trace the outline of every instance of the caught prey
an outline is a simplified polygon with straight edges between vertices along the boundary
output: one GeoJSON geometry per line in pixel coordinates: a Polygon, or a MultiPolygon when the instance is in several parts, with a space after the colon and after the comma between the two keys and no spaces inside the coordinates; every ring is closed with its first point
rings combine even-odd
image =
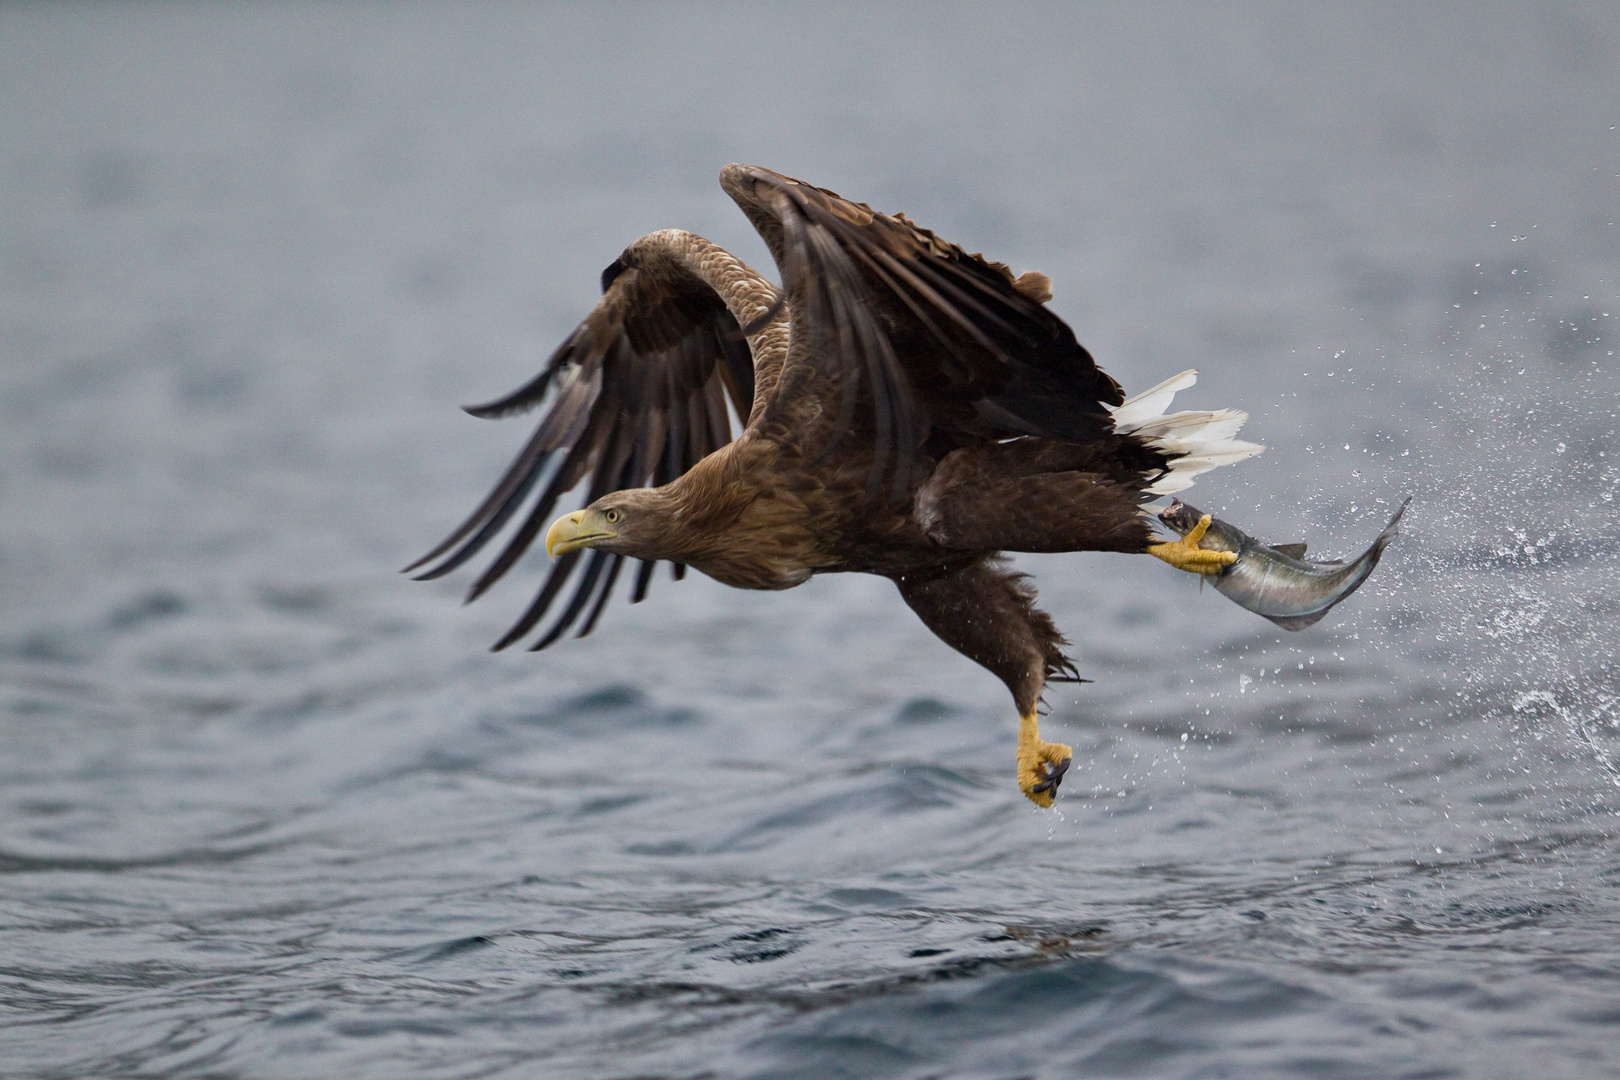
{"type": "Polygon", "coordinates": [[[1305,544],[1266,546],[1226,522],[1211,517],[1177,499],[1157,514],[1160,520],[1205,551],[1235,554],[1236,558],[1210,574],[1215,588],[1244,608],[1261,615],[1286,630],[1297,631],[1314,624],[1361,585],[1375,568],[1384,550],[1398,533],[1398,524],[1409,502],[1409,496],[1395,512],[1385,529],[1359,557],[1349,563],[1305,561],[1305,544]]]}

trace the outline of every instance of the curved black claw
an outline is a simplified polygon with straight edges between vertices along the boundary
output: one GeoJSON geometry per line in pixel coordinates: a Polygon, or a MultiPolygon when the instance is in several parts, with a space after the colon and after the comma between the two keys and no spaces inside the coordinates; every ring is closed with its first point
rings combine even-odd
{"type": "Polygon", "coordinates": [[[1062,779],[1072,762],[1072,758],[1066,758],[1056,763],[1049,762],[1043,763],[1045,779],[1030,789],[1032,793],[1039,793],[1051,790],[1055,794],[1061,783],[1062,779]]]}

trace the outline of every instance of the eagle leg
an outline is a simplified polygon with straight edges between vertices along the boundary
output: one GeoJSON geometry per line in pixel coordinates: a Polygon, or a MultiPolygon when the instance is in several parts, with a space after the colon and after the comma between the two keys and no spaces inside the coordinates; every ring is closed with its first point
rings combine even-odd
{"type": "Polygon", "coordinates": [[[1017,775],[1019,787],[1028,799],[1044,809],[1052,806],[1059,786],[1072,761],[1072,748],[1066,744],[1045,742],[1039,737],[1037,713],[1032,709],[1021,717],[1017,755],[1017,775]]]}
{"type": "Polygon", "coordinates": [[[1193,573],[1208,575],[1218,574],[1238,558],[1237,553],[1205,550],[1199,547],[1199,542],[1211,524],[1212,518],[1206,513],[1187,534],[1177,541],[1149,544],[1146,549],[1148,553],[1168,563],[1177,569],[1193,573]]]}
{"type": "Polygon", "coordinates": [[[1010,571],[999,557],[979,557],[968,563],[944,567],[932,573],[895,577],[905,601],[940,639],[1000,677],[1012,693],[1020,718],[1016,763],[1018,786],[1027,798],[1044,809],[1053,805],[1060,781],[1072,762],[1072,749],[1065,744],[1044,742],[1039,735],[1037,705],[1047,680],[1076,681],[1078,677],[1063,651],[1064,641],[1049,617],[1034,606],[1035,594],[1024,576],[1010,571]]]}

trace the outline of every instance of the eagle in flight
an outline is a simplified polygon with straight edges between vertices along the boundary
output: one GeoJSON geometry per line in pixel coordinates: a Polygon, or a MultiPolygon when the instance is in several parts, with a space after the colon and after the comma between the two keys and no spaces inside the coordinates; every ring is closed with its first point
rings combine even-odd
{"type": "Polygon", "coordinates": [[[1031,801],[1051,806],[1072,748],[1040,739],[1037,709],[1047,681],[1079,681],[1060,634],[1025,576],[1009,569],[1004,552],[1108,551],[1151,554],[1189,573],[1217,573],[1237,556],[1199,548],[1204,524],[1175,542],[1158,542],[1145,503],[1189,486],[1197,473],[1259,453],[1262,447],[1233,439],[1247,415],[1236,410],[1165,412],[1175,392],[1194,383],[1192,370],[1128,399],[1047,304],[1051,281],[968,253],[898,214],[891,216],[767,169],[732,164],[719,180],[762,236],[780,272],[782,288],[716,245],[684,230],[659,230],[632,243],[601,275],[603,297],[532,381],[500,399],[466,411],[494,419],[546,406],[533,435],[477,510],[411,569],[435,579],[461,566],[522,516],[498,554],[470,587],[469,601],[500,579],[534,543],[563,495],[585,482],[585,506],[552,521],[543,542],[555,562],[533,602],[493,648],[502,649],[530,635],[574,580],[572,594],[531,648],[544,649],[573,628],[590,633],[630,558],[638,560],[630,600],[644,599],[658,561],[669,561],[678,580],[688,566],[739,589],[788,589],[819,573],[851,571],[883,575],[936,636],[1005,681],[1020,715],[1016,780],[1031,801]],[[744,422],[736,437],[728,404],[744,422]]]}

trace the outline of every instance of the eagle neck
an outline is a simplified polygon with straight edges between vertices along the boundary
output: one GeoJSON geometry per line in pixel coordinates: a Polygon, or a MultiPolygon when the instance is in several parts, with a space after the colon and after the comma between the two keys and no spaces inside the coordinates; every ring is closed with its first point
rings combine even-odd
{"type": "Polygon", "coordinates": [[[664,506],[667,552],[662,557],[701,566],[705,560],[724,550],[728,531],[759,494],[754,485],[744,482],[734,460],[733,445],[708,456],[677,480],[659,489],[664,506]]]}

